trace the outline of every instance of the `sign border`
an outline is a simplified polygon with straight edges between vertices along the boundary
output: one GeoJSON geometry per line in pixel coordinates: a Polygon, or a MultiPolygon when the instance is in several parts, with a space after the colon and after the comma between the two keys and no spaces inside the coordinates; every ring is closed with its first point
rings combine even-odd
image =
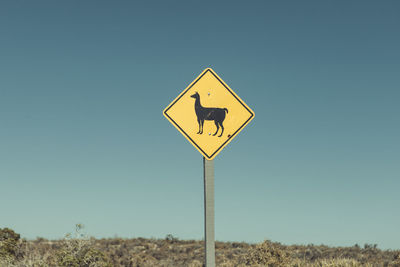
{"type": "Polygon", "coordinates": [[[241,131],[241,129],[245,127],[255,116],[254,112],[243,102],[238,95],[236,95],[230,87],[210,68],[206,68],[184,91],[180,94],[164,109],[163,114],[194,146],[198,149],[201,154],[209,160],[214,159],[219,152],[241,131]],[[206,152],[202,150],[200,146],[196,144],[188,134],[170,117],[167,113],[170,108],[181,98],[204,76],[209,71],[238,101],[250,114],[250,116],[231,136],[217,149],[209,156],[206,152]]]}

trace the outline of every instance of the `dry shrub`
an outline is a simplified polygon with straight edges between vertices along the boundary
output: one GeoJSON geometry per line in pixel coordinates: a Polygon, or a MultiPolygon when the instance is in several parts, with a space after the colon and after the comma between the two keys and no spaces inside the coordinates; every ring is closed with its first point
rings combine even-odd
{"type": "Polygon", "coordinates": [[[58,266],[63,267],[107,267],[112,266],[105,254],[99,250],[94,248],[94,240],[89,238],[81,232],[84,226],[78,223],[76,226],[75,235],[67,234],[65,239],[64,239],[62,248],[56,254],[57,258],[57,262],[58,266]]]}
{"type": "Polygon", "coordinates": [[[202,267],[203,265],[203,263],[198,260],[193,260],[189,265],[188,267],[202,267]]]}
{"type": "Polygon", "coordinates": [[[393,267],[400,267],[400,252],[399,252],[395,254],[393,259],[388,266],[393,267]]]}
{"type": "Polygon", "coordinates": [[[312,263],[303,260],[297,259],[293,260],[292,265],[290,266],[295,267],[371,267],[374,265],[370,264],[362,264],[356,260],[343,258],[344,259],[324,259],[318,260],[312,263]]]}
{"type": "Polygon", "coordinates": [[[250,249],[248,253],[245,257],[245,265],[252,266],[265,266],[269,267],[282,266],[288,266],[291,260],[289,254],[284,250],[282,248],[279,243],[273,243],[267,240],[262,243],[255,246],[254,248],[250,249]]]}

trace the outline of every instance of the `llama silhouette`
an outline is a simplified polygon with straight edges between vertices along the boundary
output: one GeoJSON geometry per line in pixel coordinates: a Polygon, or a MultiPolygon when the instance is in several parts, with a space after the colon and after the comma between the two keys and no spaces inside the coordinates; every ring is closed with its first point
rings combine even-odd
{"type": "Polygon", "coordinates": [[[195,112],[197,117],[197,121],[199,126],[199,130],[196,134],[202,134],[203,132],[203,128],[204,122],[205,120],[209,120],[214,121],[215,124],[217,128],[216,132],[212,135],[215,136],[218,132],[218,131],[221,126],[222,131],[220,135],[217,137],[221,137],[224,131],[223,122],[227,112],[228,114],[228,109],[226,108],[215,108],[205,107],[201,106],[200,100],[200,96],[197,91],[195,94],[191,95],[191,97],[196,99],[195,102],[195,112]]]}

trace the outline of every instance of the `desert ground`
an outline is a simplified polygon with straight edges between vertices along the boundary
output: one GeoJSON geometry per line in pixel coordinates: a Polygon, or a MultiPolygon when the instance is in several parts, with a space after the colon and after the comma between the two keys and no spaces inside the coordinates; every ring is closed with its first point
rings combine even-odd
{"type": "MultiPolygon", "coordinates": [[[[119,238],[99,239],[92,238],[82,233],[83,226],[78,224],[74,232],[66,235],[62,240],[48,240],[40,237],[34,240],[28,240],[21,238],[19,234],[8,228],[0,229],[0,267],[22,266],[43,267],[47,266],[86,267],[125,266],[130,267],[147,267],[154,266],[177,267],[181,266],[194,267],[204,266],[204,242],[200,240],[180,240],[170,234],[161,239],[134,238],[130,239],[119,238]]],[[[216,265],[221,267],[236,266],[307,266],[311,267],[322,266],[386,266],[391,267],[400,266],[400,250],[380,250],[376,244],[355,245],[350,247],[331,247],[323,245],[286,245],[266,240],[257,244],[250,244],[242,242],[216,242],[216,265]]]]}

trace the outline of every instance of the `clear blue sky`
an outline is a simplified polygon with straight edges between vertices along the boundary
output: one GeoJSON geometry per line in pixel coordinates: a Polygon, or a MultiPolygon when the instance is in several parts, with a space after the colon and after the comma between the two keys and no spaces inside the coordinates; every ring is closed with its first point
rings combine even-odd
{"type": "Polygon", "coordinates": [[[267,239],[288,244],[322,244],[342,246],[375,242],[381,248],[400,249],[400,140],[400,48],[400,1],[96,1],[15,1],[0,2],[0,227],[10,227],[27,238],[60,238],[78,223],[85,223],[87,233],[97,237],[149,237],[164,238],[168,233],[183,239],[201,239],[203,235],[203,197],[202,156],[162,115],[162,111],[205,67],[211,67],[254,111],[257,117],[215,158],[216,240],[257,242],[267,239]]]}

